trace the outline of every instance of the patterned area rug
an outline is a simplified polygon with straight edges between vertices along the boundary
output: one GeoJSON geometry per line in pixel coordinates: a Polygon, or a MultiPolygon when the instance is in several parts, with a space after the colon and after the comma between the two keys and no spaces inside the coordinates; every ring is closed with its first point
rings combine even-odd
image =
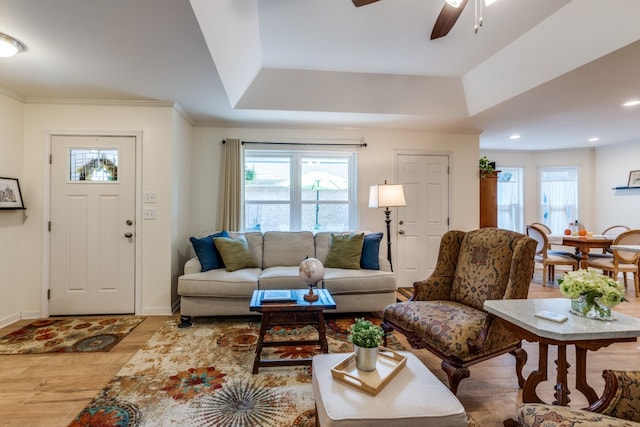
{"type": "MultiPolygon", "coordinates": [[[[199,426],[285,426],[290,427],[315,426],[315,408],[311,384],[311,366],[261,367],[258,374],[251,373],[260,324],[260,317],[233,317],[229,318],[198,318],[194,327],[186,329],[177,328],[178,319],[170,318],[132,358],[89,405],[77,416],[71,426],[199,426]]],[[[355,317],[327,317],[327,335],[330,353],[345,353],[353,351],[347,339],[347,330],[355,317]]],[[[262,356],[273,359],[310,357],[318,350],[315,346],[287,347],[266,347],[262,356]]],[[[309,325],[294,328],[274,327],[268,333],[267,339],[312,339],[317,336],[317,330],[309,325]]],[[[395,337],[390,337],[389,348],[404,349],[395,337]]],[[[364,316],[376,323],[381,323],[379,318],[364,316]]]]}
{"type": "Polygon", "coordinates": [[[121,317],[46,319],[36,321],[1,338],[0,339],[0,354],[26,354],[49,353],[94,352],[107,352],[117,344],[145,319],[145,317],[127,316],[121,317]]]}

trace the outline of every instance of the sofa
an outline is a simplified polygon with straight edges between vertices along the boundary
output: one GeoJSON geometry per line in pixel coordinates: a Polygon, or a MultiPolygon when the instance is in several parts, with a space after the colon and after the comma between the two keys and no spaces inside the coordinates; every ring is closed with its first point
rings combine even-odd
{"type": "Polygon", "coordinates": [[[253,291],[260,289],[309,289],[300,277],[299,265],[307,257],[318,258],[324,265],[324,277],[317,287],[329,290],[337,305],[335,312],[381,312],[387,305],[396,302],[396,279],[386,258],[380,256],[379,248],[383,233],[354,232],[346,233],[319,232],[315,234],[309,231],[285,232],[276,231],[258,232],[223,232],[207,233],[190,239],[196,254],[185,263],[184,274],[178,278],[178,292],[180,299],[181,328],[191,326],[193,316],[221,316],[255,314],[249,311],[249,304],[253,291]],[[226,245],[234,246],[231,251],[226,245]]]}

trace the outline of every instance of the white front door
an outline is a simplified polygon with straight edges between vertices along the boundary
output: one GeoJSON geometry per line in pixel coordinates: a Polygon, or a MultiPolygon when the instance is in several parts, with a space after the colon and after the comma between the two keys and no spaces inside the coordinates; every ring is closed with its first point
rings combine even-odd
{"type": "Polygon", "coordinates": [[[448,230],[449,200],[448,155],[429,155],[399,154],[396,159],[397,165],[398,183],[403,185],[407,206],[398,208],[397,217],[397,258],[394,262],[399,287],[411,287],[413,283],[427,278],[433,272],[437,259],[441,237],[448,230]]]}
{"type": "Polygon", "coordinates": [[[52,137],[51,144],[52,161],[51,165],[50,230],[50,291],[49,310],[51,315],[134,313],[135,309],[135,152],[135,136],[72,136],[60,135],[52,137]]]}

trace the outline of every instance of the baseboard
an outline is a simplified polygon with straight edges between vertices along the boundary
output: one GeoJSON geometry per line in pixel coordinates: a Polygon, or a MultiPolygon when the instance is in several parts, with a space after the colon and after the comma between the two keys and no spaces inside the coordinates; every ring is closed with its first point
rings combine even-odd
{"type": "Polygon", "coordinates": [[[22,311],[21,314],[21,319],[38,319],[42,318],[41,313],[40,311],[22,311]]]}
{"type": "Polygon", "coordinates": [[[171,316],[173,313],[171,307],[142,307],[139,312],[135,314],[137,315],[161,316],[171,316]]]}
{"type": "Polygon", "coordinates": [[[13,314],[0,318],[0,328],[2,328],[6,326],[8,326],[20,320],[21,320],[20,316],[17,312],[13,314]]]}

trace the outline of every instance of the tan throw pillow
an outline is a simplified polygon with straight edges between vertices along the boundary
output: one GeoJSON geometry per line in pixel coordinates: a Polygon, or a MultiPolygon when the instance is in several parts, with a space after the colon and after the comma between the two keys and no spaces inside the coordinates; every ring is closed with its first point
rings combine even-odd
{"type": "Polygon", "coordinates": [[[214,238],[214,243],[221,256],[225,266],[226,270],[230,272],[245,268],[257,268],[258,266],[250,249],[246,237],[242,236],[235,237],[237,238],[227,237],[218,237],[214,238]]]}
{"type": "Polygon", "coordinates": [[[359,234],[331,234],[331,245],[325,263],[325,267],[332,268],[354,269],[361,270],[360,263],[364,239],[364,233],[359,234]]]}

